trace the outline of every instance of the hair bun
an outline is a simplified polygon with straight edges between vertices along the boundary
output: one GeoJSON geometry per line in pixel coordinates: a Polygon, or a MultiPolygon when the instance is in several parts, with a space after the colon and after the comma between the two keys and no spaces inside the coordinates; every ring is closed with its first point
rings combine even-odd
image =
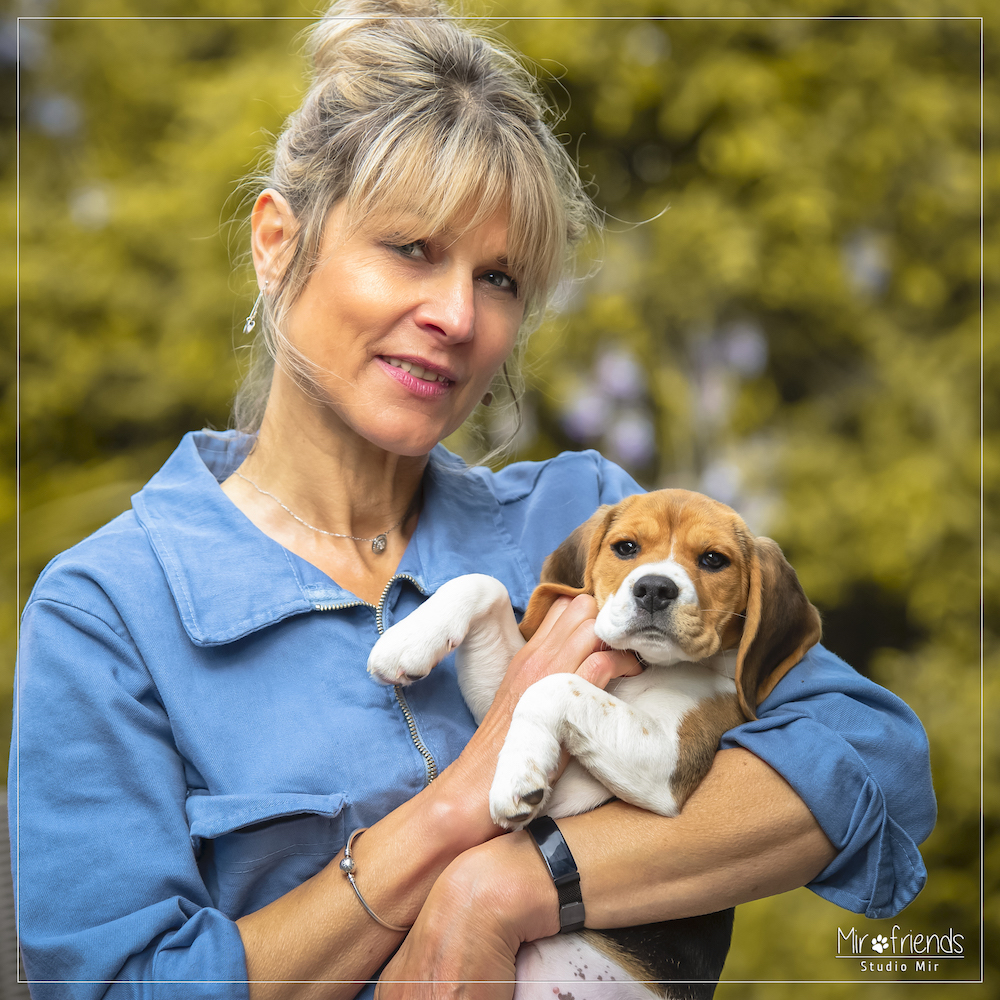
{"type": "Polygon", "coordinates": [[[367,35],[369,31],[384,32],[392,30],[392,22],[409,19],[442,19],[448,16],[447,8],[436,0],[335,0],[324,17],[310,31],[309,54],[312,60],[315,76],[321,78],[336,73],[347,65],[357,64],[349,45],[354,36],[367,35]]]}

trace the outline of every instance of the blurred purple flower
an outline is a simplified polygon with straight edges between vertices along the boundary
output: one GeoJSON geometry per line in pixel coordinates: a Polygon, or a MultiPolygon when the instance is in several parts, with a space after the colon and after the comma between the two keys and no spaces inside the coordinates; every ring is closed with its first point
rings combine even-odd
{"type": "Polygon", "coordinates": [[[605,432],[611,410],[607,398],[591,386],[587,386],[571,401],[563,414],[562,420],[565,431],[573,440],[582,441],[597,438],[605,432]]]}
{"type": "Polygon", "coordinates": [[[850,282],[858,293],[875,295],[881,293],[888,281],[890,269],[885,250],[884,241],[878,234],[868,230],[859,230],[846,239],[842,246],[842,258],[850,282]]]}
{"type": "Polygon", "coordinates": [[[706,467],[702,474],[699,486],[700,491],[711,497],[729,505],[735,505],[739,497],[742,478],[740,470],[734,463],[718,459],[706,467]]]}
{"type": "Polygon", "coordinates": [[[610,398],[622,400],[634,400],[644,392],[645,386],[644,375],[632,353],[623,349],[616,348],[602,351],[595,363],[595,371],[600,389],[610,398]]]}
{"type": "Polygon", "coordinates": [[[618,419],[611,428],[607,436],[608,444],[616,459],[624,465],[636,468],[645,467],[655,455],[655,434],[652,422],[645,413],[627,413],[618,419]]]}
{"type": "Polygon", "coordinates": [[[768,346],[767,341],[760,327],[755,323],[748,321],[731,324],[723,343],[723,350],[725,358],[731,367],[735,369],[744,377],[753,377],[761,374],[766,366],[768,358],[768,346]]]}
{"type": "Polygon", "coordinates": [[[54,138],[69,136],[77,131],[81,123],[81,112],[78,103],[71,98],[60,94],[51,94],[35,98],[30,107],[30,119],[40,131],[54,138]]]}

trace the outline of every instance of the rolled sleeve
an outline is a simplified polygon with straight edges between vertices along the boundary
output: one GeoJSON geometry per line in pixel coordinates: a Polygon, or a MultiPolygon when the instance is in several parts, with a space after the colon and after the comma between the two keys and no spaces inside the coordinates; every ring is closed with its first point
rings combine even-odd
{"type": "Polygon", "coordinates": [[[121,623],[57,601],[37,600],[30,603],[23,618],[18,676],[18,722],[11,762],[11,786],[17,780],[18,795],[10,797],[12,845],[21,944],[33,998],[160,997],[247,998],[245,955],[236,924],[213,906],[192,848],[185,810],[186,784],[183,762],[173,743],[169,721],[135,647],[121,623]]]}
{"type": "Polygon", "coordinates": [[[892,917],[911,901],[926,883],[926,870],[916,845],[928,837],[937,815],[931,782],[927,738],[918,718],[897,696],[861,676],[831,652],[817,645],[782,680],[758,709],[758,719],[733,729],[722,737],[722,748],[744,747],[778,771],[801,797],[839,853],[835,859],[808,887],[838,905],[873,918],[892,917]]]}

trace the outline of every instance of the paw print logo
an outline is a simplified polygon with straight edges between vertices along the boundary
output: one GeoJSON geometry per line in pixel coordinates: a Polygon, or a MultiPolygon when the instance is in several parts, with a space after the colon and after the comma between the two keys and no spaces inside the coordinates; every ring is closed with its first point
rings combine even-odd
{"type": "Polygon", "coordinates": [[[888,939],[883,935],[879,933],[872,941],[872,947],[876,952],[880,954],[888,947],[889,943],[888,939]]]}

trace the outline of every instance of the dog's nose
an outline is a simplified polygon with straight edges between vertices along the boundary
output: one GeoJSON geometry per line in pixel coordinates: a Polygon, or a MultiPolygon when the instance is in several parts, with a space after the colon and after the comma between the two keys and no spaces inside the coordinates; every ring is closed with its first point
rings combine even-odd
{"type": "Polygon", "coordinates": [[[641,578],[633,584],[632,592],[637,604],[651,614],[664,609],[678,596],[679,590],[674,581],[667,577],[650,575],[641,578]]]}

